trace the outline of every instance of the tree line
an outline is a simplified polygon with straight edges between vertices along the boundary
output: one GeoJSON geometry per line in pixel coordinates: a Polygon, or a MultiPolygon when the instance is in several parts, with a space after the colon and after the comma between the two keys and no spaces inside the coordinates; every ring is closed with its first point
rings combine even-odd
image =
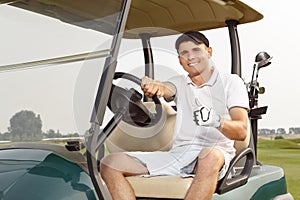
{"type": "Polygon", "coordinates": [[[69,135],[64,135],[59,132],[59,130],[55,132],[53,129],[51,129],[45,132],[42,131],[42,122],[41,118],[39,114],[37,116],[33,111],[23,110],[19,112],[18,112],[12,116],[9,122],[10,122],[10,126],[8,127],[8,131],[5,133],[0,133],[0,140],[19,141],[39,141],[45,138],[52,138],[73,137],[78,137],[79,135],[78,133],[68,134],[69,135]]]}

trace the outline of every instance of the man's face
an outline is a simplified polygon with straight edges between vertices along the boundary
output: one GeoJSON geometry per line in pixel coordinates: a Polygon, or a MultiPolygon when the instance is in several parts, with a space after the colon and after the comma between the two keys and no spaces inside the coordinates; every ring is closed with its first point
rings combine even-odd
{"type": "Polygon", "coordinates": [[[204,44],[195,44],[194,42],[188,41],[187,42],[183,42],[179,45],[178,52],[178,57],[181,65],[183,66],[184,70],[188,72],[190,76],[195,76],[201,74],[203,71],[211,69],[209,67],[209,58],[211,57],[212,53],[212,49],[204,44]]]}

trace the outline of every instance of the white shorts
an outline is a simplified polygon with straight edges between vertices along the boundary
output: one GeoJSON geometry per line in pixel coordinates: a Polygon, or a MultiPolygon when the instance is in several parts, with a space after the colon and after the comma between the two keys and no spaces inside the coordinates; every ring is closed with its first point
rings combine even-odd
{"type": "MultiPolygon", "coordinates": [[[[160,151],[152,152],[124,152],[128,155],[135,158],[146,166],[149,172],[149,175],[142,175],[146,177],[149,176],[157,176],[161,175],[176,176],[187,177],[194,176],[193,171],[198,159],[197,159],[200,152],[203,148],[196,146],[191,146],[185,147],[177,147],[165,152],[160,151]]],[[[218,180],[222,179],[228,169],[232,156],[224,151],[220,149],[224,153],[225,162],[222,168],[219,172],[218,180]]]]}

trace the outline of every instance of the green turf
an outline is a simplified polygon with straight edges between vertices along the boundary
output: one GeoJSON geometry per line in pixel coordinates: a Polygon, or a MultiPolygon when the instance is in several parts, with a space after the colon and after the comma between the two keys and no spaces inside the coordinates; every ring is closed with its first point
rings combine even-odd
{"type": "Polygon", "coordinates": [[[300,200],[300,189],[299,191],[300,183],[300,145],[297,145],[300,143],[300,139],[284,139],[282,140],[259,140],[258,145],[258,160],[263,164],[275,165],[282,167],[285,173],[286,178],[288,186],[288,190],[293,196],[295,200],[300,200]]]}

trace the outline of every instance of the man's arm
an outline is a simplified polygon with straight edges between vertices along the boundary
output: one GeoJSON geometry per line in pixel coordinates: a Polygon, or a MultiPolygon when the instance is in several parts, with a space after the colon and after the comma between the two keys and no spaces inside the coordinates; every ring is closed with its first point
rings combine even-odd
{"type": "Polygon", "coordinates": [[[229,110],[230,117],[231,115],[231,120],[223,119],[222,117],[221,122],[219,129],[227,138],[234,140],[243,140],[247,137],[248,125],[248,114],[247,109],[239,107],[234,107],[229,110]]]}
{"type": "Polygon", "coordinates": [[[146,76],[142,78],[141,88],[147,97],[152,97],[155,95],[157,95],[159,97],[163,97],[168,100],[169,99],[171,100],[174,96],[176,93],[176,88],[172,83],[168,82],[162,82],[155,80],[152,79],[146,76]]]}

